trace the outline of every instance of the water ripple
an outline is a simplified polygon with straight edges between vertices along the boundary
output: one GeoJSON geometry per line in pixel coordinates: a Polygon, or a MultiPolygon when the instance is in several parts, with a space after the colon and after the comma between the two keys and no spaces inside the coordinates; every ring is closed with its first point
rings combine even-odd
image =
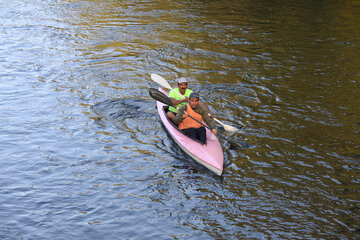
{"type": "Polygon", "coordinates": [[[358,41],[354,37],[359,33],[356,1],[338,2],[312,2],[206,1],[64,1],[16,0],[0,5],[0,73],[0,138],[1,161],[0,178],[0,239],[34,239],[45,238],[68,239],[141,239],[145,236],[151,239],[241,239],[245,238],[318,239],[354,239],[359,231],[359,103],[358,41]],[[186,156],[167,134],[161,124],[155,108],[155,101],[148,96],[148,87],[158,87],[149,77],[150,72],[161,74],[174,88],[178,77],[188,77],[191,88],[199,92],[219,120],[242,129],[237,133],[229,136],[219,128],[219,134],[230,141],[222,140],[226,162],[224,177],[218,178],[186,156]]]}

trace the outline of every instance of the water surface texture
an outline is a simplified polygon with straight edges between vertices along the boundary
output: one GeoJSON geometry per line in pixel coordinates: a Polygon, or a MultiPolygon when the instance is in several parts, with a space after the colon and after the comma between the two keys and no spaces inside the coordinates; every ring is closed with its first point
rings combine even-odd
{"type": "Polygon", "coordinates": [[[0,0],[0,239],[356,239],[360,233],[360,26],[360,2],[356,0],[342,1],[296,1],[264,0],[216,1],[46,0],[0,0]],[[191,88],[199,92],[219,120],[233,126],[246,126],[238,133],[228,137],[233,142],[246,143],[242,149],[223,141],[226,165],[223,178],[217,177],[182,153],[166,132],[159,120],[154,101],[148,94],[149,87],[159,87],[150,78],[151,73],[158,73],[176,87],[176,78],[188,77],[191,88]]]}

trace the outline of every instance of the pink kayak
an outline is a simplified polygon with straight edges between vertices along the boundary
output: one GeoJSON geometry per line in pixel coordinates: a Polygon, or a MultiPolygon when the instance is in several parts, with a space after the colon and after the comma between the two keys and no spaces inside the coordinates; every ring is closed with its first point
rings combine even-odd
{"type": "MultiPolygon", "coordinates": [[[[169,106],[161,102],[157,101],[157,108],[162,122],[169,133],[176,143],[180,146],[182,150],[192,158],[199,163],[212,171],[217,175],[221,176],[223,171],[223,159],[224,157],[222,148],[215,134],[213,134],[210,130],[206,128],[206,132],[207,144],[204,146],[199,142],[189,137],[180,131],[167,117],[165,109],[169,106]]],[[[167,96],[169,96],[167,92],[161,88],[158,89],[167,96]]]]}

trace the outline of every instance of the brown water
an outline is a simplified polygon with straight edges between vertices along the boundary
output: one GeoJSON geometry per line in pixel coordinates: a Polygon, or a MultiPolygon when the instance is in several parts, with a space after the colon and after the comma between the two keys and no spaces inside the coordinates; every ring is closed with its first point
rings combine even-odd
{"type": "Polygon", "coordinates": [[[356,239],[360,232],[360,70],[360,14],[360,1],[256,1],[113,1],[49,0],[1,1],[0,8],[0,164],[0,239],[356,239]],[[159,122],[154,101],[148,94],[148,87],[158,87],[150,78],[150,73],[161,74],[173,87],[177,77],[188,77],[192,89],[197,90],[222,122],[238,127],[245,126],[242,131],[230,137],[233,142],[247,143],[249,148],[235,149],[224,142],[225,158],[228,164],[222,180],[195,163],[180,151],[159,122]]]}

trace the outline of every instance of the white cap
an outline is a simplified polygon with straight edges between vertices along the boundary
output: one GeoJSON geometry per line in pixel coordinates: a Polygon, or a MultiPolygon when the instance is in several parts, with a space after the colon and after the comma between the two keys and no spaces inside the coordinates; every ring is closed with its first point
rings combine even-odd
{"type": "Polygon", "coordinates": [[[180,83],[188,83],[187,79],[184,77],[180,77],[182,78],[177,79],[177,82],[180,83]]]}

